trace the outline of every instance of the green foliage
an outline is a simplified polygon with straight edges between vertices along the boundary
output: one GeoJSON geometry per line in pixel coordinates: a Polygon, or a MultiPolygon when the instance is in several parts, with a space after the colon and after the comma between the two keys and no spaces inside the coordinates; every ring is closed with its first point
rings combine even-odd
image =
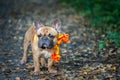
{"type": "Polygon", "coordinates": [[[109,42],[114,43],[118,46],[120,45],[120,32],[111,32],[107,35],[106,39],[107,38],[108,41],[109,39],[109,42]]]}
{"type": "Polygon", "coordinates": [[[105,45],[105,41],[99,41],[99,42],[98,46],[99,50],[103,49],[103,48],[105,45]]]}
{"type": "Polygon", "coordinates": [[[112,1],[106,0],[60,0],[63,4],[64,2],[64,5],[72,7],[77,11],[81,13],[87,18],[88,18],[90,23],[91,23],[92,26],[99,27],[104,27],[102,26],[106,27],[107,30],[107,26],[103,26],[105,25],[112,26],[113,29],[115,25],[116,26],[120,25],[120,17],[119,19],[120,13],[120,0],[110,0],[112,1]]]}
{"type": "MultiPolygon", "coordinates": [[[[119,30],[120,32],[120,16],[119,18],[120,14],[120,0],[60,0],[61,3],[68,7],[72,7],[73,8],[78,12],[83,15],[86,19],[87,20],[88,20],[90,26],[92,26],[92,27],[97,29],[102,33],[108,34],[106,39],[108,39],[108,41],[113,42],[117,45],[120,45],[120,41],[119,34],[120,36],[119,30]]],[[[99,46],[100,50],[103,46],[104,48],[104,44],[106,41],[105,39],[105,42],[101,43],[103,42],[99,42],[100,45],[99,46]]]]}
{"type": "Polygon", "coordinates": [[[99,41],[98,47],[100,51],[102,48],[104,48],[104,46],[107,46],[109,43],[114,43],[116,46],[120,46],[120,32],[111,32],[107,34],[107,36],[103,40],[99,41]],[[110,42],[108,43],[108,42],[110,42]]]}

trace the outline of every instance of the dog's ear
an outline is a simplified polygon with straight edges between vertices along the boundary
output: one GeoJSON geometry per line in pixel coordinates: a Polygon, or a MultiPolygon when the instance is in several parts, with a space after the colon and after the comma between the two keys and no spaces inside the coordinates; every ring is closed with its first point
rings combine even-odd
{"type": "Polygon", "coordinates": [[[59,32],[61,31],[61,21],[59,19],[55,19],[57,20],[54,20],[52,25],[58,33],[59,32]]]}
{"type": "Polygon", "coordinates": [[[43,25],[39,19],[38,21],[34,21],[33,24],[35,28],[35,30],[37,30],[41,27],[43,26],[43,25]]]}

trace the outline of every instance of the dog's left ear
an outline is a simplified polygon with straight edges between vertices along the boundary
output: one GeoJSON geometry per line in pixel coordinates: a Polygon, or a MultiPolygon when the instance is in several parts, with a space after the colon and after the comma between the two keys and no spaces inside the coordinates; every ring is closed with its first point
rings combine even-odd
{"type": "Polygon", "coordinates": [[[41,27],[43,26],[43,25],[39,19],[38,21],[34,21],[33,24],[35,28],[35,30],[37,30],[41,27]]]}
{"type": "Polygon", "coordinates": [[[57,19],[55,20],[54,21],[52,25],[55,29],[58,33],[59,32],[61,31],[61,21],[57,19]]]}

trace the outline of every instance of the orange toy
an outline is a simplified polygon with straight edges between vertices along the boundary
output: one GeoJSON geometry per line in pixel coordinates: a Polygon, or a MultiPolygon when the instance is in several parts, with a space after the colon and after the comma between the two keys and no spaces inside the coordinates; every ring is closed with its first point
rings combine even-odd
{"type": "Polygon", "coordinates": [[[69,35],[67,34],[63,34],[59,33],[58,36],[58,38],[55,46],[54,47],[55,51],[51,56],[52,60],[56,62],[59,60],[60,60],[61,56],[59,54],[59,46],[61,42],[68,42],[69,40],[69,35]]]}

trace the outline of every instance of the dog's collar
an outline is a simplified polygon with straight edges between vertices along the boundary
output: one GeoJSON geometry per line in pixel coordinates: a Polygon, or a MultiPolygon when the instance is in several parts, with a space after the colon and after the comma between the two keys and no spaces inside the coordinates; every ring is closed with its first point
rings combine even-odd
{"type": "MultiPolygon", "coordinates": [[[[69,35],[64,33],[65,34],[58,33],[57,37],[57,41],[54,47],[54,53],[52,53],[51,57],[53,61],[57,62],[58,61],[59,61],[61,57],[59,53],[60,43],[63,42],[68,42],[69,40],[69,35]]],[[[34,44],[38,45],[37,44],[37,42],[36,38],[37,40],[37,35],[35,33],[34,37],[34,41],[33,39],[34,44]]]]}

